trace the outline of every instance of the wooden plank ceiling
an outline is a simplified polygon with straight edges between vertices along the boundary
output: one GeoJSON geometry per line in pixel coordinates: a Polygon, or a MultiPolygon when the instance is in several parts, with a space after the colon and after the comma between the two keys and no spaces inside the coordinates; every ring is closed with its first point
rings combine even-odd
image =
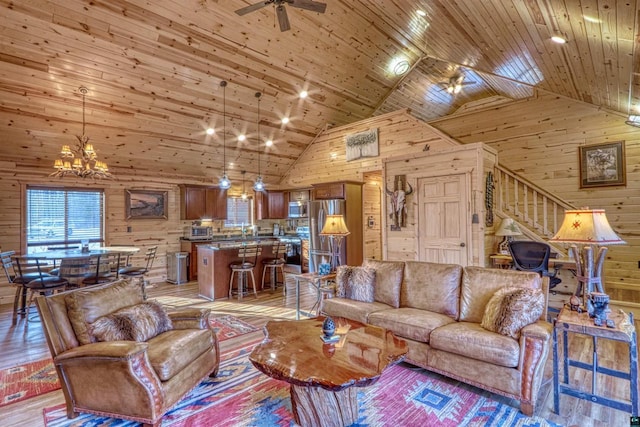
{"type": "Polygon", "coordinates": [[[324,127],[333,127],[407,107],[418,119],[429,120],[454,113],[468,103],[529,97],[538,89],[628,114],[639,100],[639,64],[632,59],[637,48],[635,23],[640,1],[590,0],[378,0],[328,0],[325,14],[285,5],[292,30],[280,32],[273,4],[240,17],[233,11],[252,4],[255,0],[28,0],[14,1],[0,0],[0,124],[0,158],[24,167],[51,167],[63,143],[72,145],[82,129],[82,101],[78,88],[86,85],[86,132],[114,174],[122,173],[203,179],[216,183],[226,157],[231,178],[238,180],[243,169],[251,181],[260,169],[268,185],[274,185],[324,127]],[[449,94],[445,88],[450,79],[462,76],[461,92],[449,94]],[[259,138],[257,133],[258,109],[255,92],[262,92],[259,138]],[[409,71],[399,75],[394,72],[399,61],[406,61],[409,71]],[[562,35],[569,41],[562,46],[549,40],[552,35],[562,35]],[[219,81],[228,80],[225,103],[219,81]],[[210,125],[218,131],[212,137],[204,132],[210,125]],[[309,91],[306,100],[297,96],[301,90],[309,91]],[[236,139],[241,133],[249,137],[242,143],[236,139]],[[268,138],[275,142],[271,148],[263,144],[268,138]]]}

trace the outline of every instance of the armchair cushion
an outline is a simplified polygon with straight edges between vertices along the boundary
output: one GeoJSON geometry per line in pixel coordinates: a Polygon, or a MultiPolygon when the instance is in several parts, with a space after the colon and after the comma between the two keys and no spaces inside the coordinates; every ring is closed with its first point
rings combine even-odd
{"type": "Polygon", "coordinates": [[[172,324],[171,320],[161,305],[154,301],[148,301],[143,303],[123,308],[98,319],[90,325],[89,330],[90,334],[98,341],[108,341],[125,340],[143,342],[148,340],[162,333],[172,329],[172,324]]]}
{"type": "Polygon", "coordinates": [[[94,322],[99,318],[125,307],[138,304],[144,301],[141,287],[129,280],[123,280],[116,283],[83,289],[76,290],[65,295],[65,302],[69,319],[77,339],[82,346],[97,341],[89,332],[89,325],[94,322]]]}
{"type": "Polygon", "coordinates": [[[535,322],[543,313],[545,301],[541,290],[537,289],[514,287],[508,287],[497,290],[487,304],[482,321],[481,325],[484,329],[514,338],[519,339],[520,335],[520,331],[523,327],[535,322]]]}
{"type": "Polygon", "coordinates": [[[376,275],[375,269],[364,267],[338,266],[336,280],[337,287],[336,296],[338,297],[351,299],[364,302],[374,302],[374,286],[376,275]]]}

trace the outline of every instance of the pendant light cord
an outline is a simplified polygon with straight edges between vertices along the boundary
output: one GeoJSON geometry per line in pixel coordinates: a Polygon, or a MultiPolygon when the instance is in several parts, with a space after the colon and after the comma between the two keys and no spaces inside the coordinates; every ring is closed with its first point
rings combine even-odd
{"type": "Polygon", "coordinates": [[[220,85],[223,89],[223,176],[226,176],[226,89],[227,83],[224,79],[220,83],[220,85]]]}
{"type": "Polygon", "coordinates": [[[261,159],[260,152],[260,142],[261,144],[260,135],[260,111],[261,95],[263,95],[259,92],[256,92],[255,96],[258,100],[258,104],[257,108],[258,118],[257,128],[258,138],[258,176],[261,177],[261,166],[260,157],[261,159]]]}

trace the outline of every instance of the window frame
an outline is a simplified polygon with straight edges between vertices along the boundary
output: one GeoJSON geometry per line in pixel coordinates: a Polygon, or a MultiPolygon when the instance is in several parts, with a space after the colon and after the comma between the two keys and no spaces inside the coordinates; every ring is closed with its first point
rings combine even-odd
{"type": "Polygon", "coordinates": [[[106,192],[104,188],[70,187],[64,187],[41,185],[26,185],[24,196],[24,238],[26,253],[30,254],[45,251],[52,247],[61,248],[78,247],[84,239],[89,240],[90,247],[100,246],[105,243],[106,217],[106,192]],[[72,223],[78,223],[73,221],[73,213],[68,206],[70,193],[93,193],[99,196],[99,226],[85,229],[98,229],[98,234],[87,237],[80,235],[72,236],[72,223]],[[32,203],[30,191],[45,191],[62,193],[65,205],[61,208],[63,211],[64,219],[53,218],[57,213],[45,215],[49,212],[45,210],[38,220],[33,220],[39,216],[32,214],[32,203]],[[50,222],[54,229],[58,223],[63,224],[61,239],[54,235],[50,238],[36,239],[31,234],[37,223],[50,222]],[[49,215],[52,219],[46,218],[49,215]],[[35,225],[31,223],[37,221],[35,225]]]}

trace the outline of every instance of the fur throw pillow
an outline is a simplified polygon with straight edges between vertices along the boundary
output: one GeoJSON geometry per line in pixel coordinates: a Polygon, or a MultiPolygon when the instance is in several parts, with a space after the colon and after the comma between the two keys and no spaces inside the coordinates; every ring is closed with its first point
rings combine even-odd
{"type": "Polygon", "coordinates": [[[346,298],[364,302],[374,302],[375,269],[364,267],[337,266],[336,284],[337,288],[336,293],[336,297],[346,298]]]}
{"type": "Polygon", "coordinates": [[[90,333],[94,336],[97,341],[108,341],[123,340],[143,342],[155,336],[172,329],[172,325],[171,320],[161,305],[154,301],[148,301],[143,303],[123,308],[105,316],[99,318],[89,326],[90,333]]]}
{"type": "Polygon", "coordinates": [[[540,289],[536,289],[516,287],[508,287],[497,290],[492,297],[485,308],[485,310],[481,325],[484,329],[514,338],[519,340],[520,334],[520,330],[524,327],[538,320],[544,311],[544,295],[540,289]]]}

